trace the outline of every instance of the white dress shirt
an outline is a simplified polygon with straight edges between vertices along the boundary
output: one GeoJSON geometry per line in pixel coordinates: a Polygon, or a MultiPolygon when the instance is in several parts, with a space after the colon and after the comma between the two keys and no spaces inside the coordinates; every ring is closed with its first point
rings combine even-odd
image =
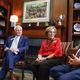
{"type": "MultiPolygon", "coordinates": [[[[20,37],[21,36],[15,36],[10,48],[11,49],[17,49],[20,37]]],[[[18,54],[18,52],[15,52],[15,54],[18,54]]]]}

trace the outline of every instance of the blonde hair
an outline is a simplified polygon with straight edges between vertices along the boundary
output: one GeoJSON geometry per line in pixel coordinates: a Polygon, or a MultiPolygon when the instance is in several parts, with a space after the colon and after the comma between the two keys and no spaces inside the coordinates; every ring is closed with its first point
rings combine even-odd
{"type": "Polygon", "coordinates": [[[54,30],[56,35],[57,31],[55,27],[56,26],[50,26],[46,28],[45,33],[47,36],[48,32],[50,32],[53,28],[54,30]]]}

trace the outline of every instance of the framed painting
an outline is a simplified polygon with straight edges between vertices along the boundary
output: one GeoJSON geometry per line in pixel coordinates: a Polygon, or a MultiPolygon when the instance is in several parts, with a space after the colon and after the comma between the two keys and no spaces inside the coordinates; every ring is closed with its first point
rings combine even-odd
{"type": "Polygon", "coordinates": [[[23,7],[23,17],[22,22],[25,23],[30,23],[33,22],[31,23],[38,22],[49,22],[50,14],[50,0],[38,0],[36,1],[24,2],[23,7]]]}

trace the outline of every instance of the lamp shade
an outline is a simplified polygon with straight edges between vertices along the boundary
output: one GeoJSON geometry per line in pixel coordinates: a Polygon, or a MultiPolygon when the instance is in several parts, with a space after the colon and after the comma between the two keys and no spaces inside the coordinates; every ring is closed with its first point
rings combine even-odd
{"type": "Polygon", "coordinates": [[[18,22],[18,16],[14,15],[11,15],[10,18],[10,22],[18,22]]]}

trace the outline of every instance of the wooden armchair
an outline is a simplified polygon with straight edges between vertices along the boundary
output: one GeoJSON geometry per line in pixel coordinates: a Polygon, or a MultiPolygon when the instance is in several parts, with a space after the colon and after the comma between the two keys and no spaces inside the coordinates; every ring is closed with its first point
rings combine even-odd
{"type": "MultiPolygon", "coordinates": [[[[71,42],[61,42],[62,49],[63,53],[63,56],[60,58],[59,58],[61,62],[60,64],[62,64],[66,63],[66,58],[69,53],[70,48],[71,44],[71,42]]],[[[33,80],[35,80],[35,76],[33,74],[33,80]]],[[[54,64],[54,66],[55,66],[55,65],[54,64]]]]}
{"type": "MultiPolygon", "coordinates": [[[[70,49],[71,47],[71,43],[73,42],[61,42],[62,49],[63,53],[63,55],[61,59],[61,64],[66,64],[67,62],[67,57],[69,54],[70,49]]],[[[51,80],[54,76],[55,75],[50,75],[51,80]],[[51,77],[52,77],[52,78],[51,79],[51,77]]]]}
{"type": "Polygon", "coordinates": [[[63,63],[66,63],[67,59],[67,57],[69,54],[70,49],[71,45],[71,42],[61,42],[63,54],[63,60],[64,58],[63,63]]]}
{"type": "Polygon", "coordinates": [[[17,62],[16,61],[15,68],[17,68],[21,69],[22,79],[20,80],[24,80],[24,71],[26,66],[27,68],[26,57],[27,50],[25,50],[24,54],[23,59],[17,62]]]}

